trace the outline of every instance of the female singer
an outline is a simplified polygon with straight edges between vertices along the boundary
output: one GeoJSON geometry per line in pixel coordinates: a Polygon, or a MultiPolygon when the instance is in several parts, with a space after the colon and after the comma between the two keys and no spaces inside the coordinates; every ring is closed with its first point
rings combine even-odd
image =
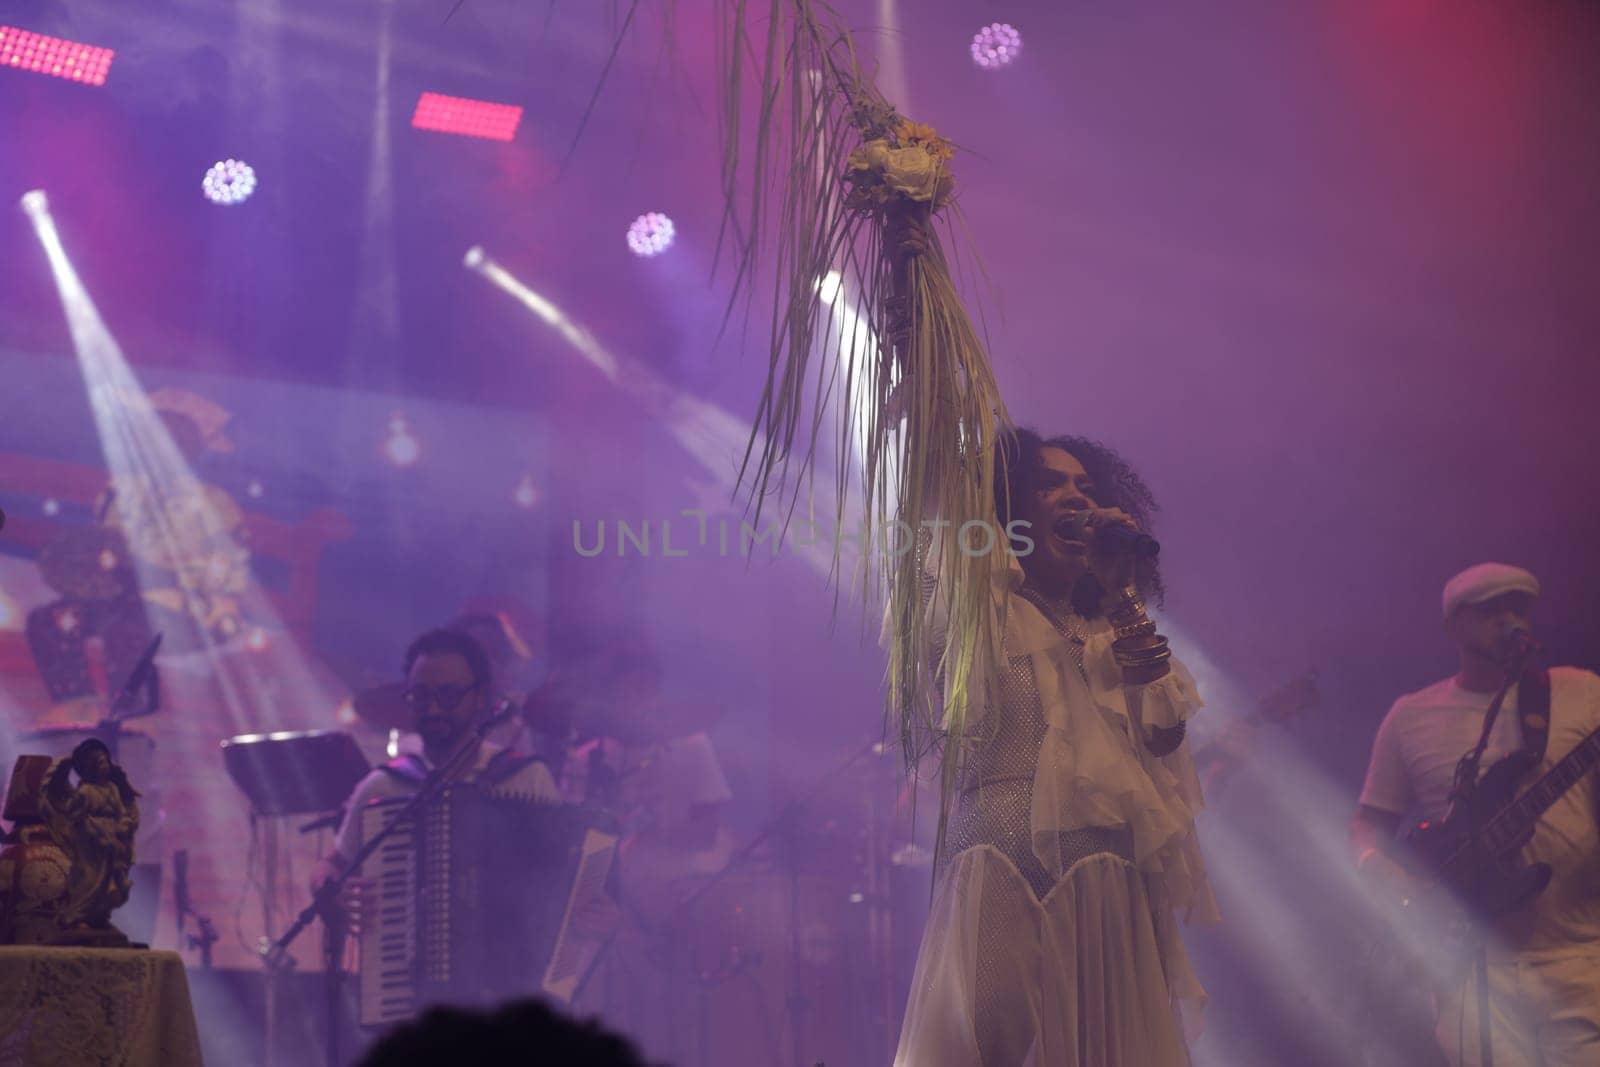
{"type": "MultiPolygon", "coordinates": [[[[1189,1063],[1180,1003],[1189,1002],[1195,1023],[1205,994],[1189,965],[1175,921],[1217,918],[1193,826],[1202,797],[1184,739],[1186,719],[1201,704],[1191,680],[1145,613],[1144,597],[1161,592],[1157,568],[1129,532],[1143,529],[1155,504],[1142,480],[1114,453],[1093,441],[1018,431],[1002,438],[996,459],[996,503],[1000,524],[1025,535],[994,571],[999,652],[989,707],[972,706],[932,910],[924,934],[895,1064],[899,1067],[1173,1067],[1189,1063]]],[[[940,619],[928,626],[938,641],[940,619]]]]}

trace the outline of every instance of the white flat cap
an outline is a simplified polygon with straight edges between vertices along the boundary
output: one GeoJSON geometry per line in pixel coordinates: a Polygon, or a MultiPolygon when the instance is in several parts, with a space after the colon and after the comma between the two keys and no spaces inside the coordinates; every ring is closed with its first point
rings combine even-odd
{"type": "Polygon", "coordinates": [[[1525,569],[1505,564],[1489,562],[1476,565],[1457,574],[1446,583],[1443,593],[1443,613],[1447,619],[1462,605],[1477,603],[1508,593],[1517,592],[1536,597],[1540,594],[1540,585],[1536,577],[1525,569]]]}

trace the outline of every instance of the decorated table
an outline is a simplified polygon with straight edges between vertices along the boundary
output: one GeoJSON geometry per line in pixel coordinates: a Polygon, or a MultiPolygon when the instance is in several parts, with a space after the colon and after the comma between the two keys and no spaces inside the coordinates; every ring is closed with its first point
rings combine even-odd
{"type": "Polygon", "coordinates": [[[0,946],[0,1067],[187,1067],[203,1063],[184,964],[175,952],[121,949],[0,946]]]}

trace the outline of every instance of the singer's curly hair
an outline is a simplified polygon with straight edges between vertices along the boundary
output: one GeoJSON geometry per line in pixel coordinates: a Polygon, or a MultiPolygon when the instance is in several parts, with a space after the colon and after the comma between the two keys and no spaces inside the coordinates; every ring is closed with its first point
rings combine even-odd
{"type": "MultiPolygon", "coordinates": [[[[1095,484],[1095,502],[1101,507],[1118,508],[1128,513],[1145,532],[1151,532],[1154,515],[1160,509],[1147,485],[1127,461],[1107,445],[1084,437],[1065,435],[1046,438],[1032,429],[1022,428],[1000,434],[995,455],[995,492],[997,513],[1002,527],[1012,520],[1012,501],[1025,500],[1039,489],[1043,467],[1042,453],[1045,448],[1060,448],[1079,460],[1095,484]]],[[[1098,615],[1102,589],[1095,577],[1085,574],[1073,591],[1074,610],[1086,618],[1098,615]]],[[[1138,564],[1136,583],[1142,595],[1156,604],[1162,603],[1165,593],[1157,561],[1151,558],[1138,564]]]]}

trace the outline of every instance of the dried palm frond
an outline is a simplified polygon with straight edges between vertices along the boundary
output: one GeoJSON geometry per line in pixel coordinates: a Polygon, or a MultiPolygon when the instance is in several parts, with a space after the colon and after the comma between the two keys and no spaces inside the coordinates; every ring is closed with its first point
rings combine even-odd
{"type": "MultiPolygon", "coordinates": [[[[996,433],[1007,422],[984,345],[961,301],[936,224],[954,213],[950,142],[899,115],[866,74],[844,19],[823,0],[717,0],[714,37],[720,83],[723,211],[717,245],[717,265],[728,264],[733,283],[723,326],[750,303],[759,279],[770,278],[772,302],[767,375],[739,475],[756,522],[774,504],[787,520],[814,470],[830,400],[842,414],[837,426],[836,528],[844,524],[851,485],[858,485],[869,543],[860,577],[867,594],[880,587],[887,597],[890,634],[888,712],[909,764],[942,745],[940,849],[970,707],[988,699],[994,664],[993,571],[1004,564],[1006,545],[995,519],[992,458],[996,433]],[[832,269],[847,273],[858,286],[858,307],[879,343],[861,352],[850,329],[837,330],[818,284],[832,269]],[[933,663],[930,615],[946,637],[933,663]],[[965,523],[986,523],[987,536],[973,541],[963,531],[965,523]],[[859,440],[864,470],[849,470],[859,440]],[[927,540],[918,532],[940,528],[952,532],[927,540]]],[[[642,0],[627,0],[624,31],[642,0]]],[[[663,0],[671,25],[673,0],[663,0]]]]}
{"type": "MultiPolygon", "coordinates": [[[[719,250],[731,253],[734,285],[729,314],[770,269],[773,301],[767,378],[740,478],[756,516],[774,499],[788,513],[816,459],[825,400],[836,387],[842,394],[836,517],[844,519],[848,485],[861,485],[863,513],[882,552],[865,552],[864,584],[884,580],[891,635],[888,683],[890,713],[909,761],[942,743],[942,796],[952,793],[969,708],[994,676],[987,659],[995,640],[991,595],[992,569],[1003,564],[1005,546],[995,521],[992,460],[995,434],[1006,419],[985,348],[958,294],[934,220],[953,209],[952,146],[930,128],[902,119],[863,71],[853,39],[836,13],[820,0],[723,0],[718,43],[722,106],[724,218],[719,250]],[[864,354],[832,325],[817,283],[834,268],[848,271],[859,283],[859,304],[880,343],[864,354]],[[931,664],[927,630],[929,609],[949,620],[941,661],[931,664]],[[919,560],[916,532],[936,525],[953,533],[931,540],[932,559],[919,560]],[[864,470],[852,479],[845,467],[853,439],[865,441],[864,470]],[[989,535],[971,540],[957,532],[968,522],[985,523],[989,535]],[[938,603],[925,602],[924,561],[938,603]]],[[[947,805],[941,805],[939,838],[942,845],[947,805]]]]}

